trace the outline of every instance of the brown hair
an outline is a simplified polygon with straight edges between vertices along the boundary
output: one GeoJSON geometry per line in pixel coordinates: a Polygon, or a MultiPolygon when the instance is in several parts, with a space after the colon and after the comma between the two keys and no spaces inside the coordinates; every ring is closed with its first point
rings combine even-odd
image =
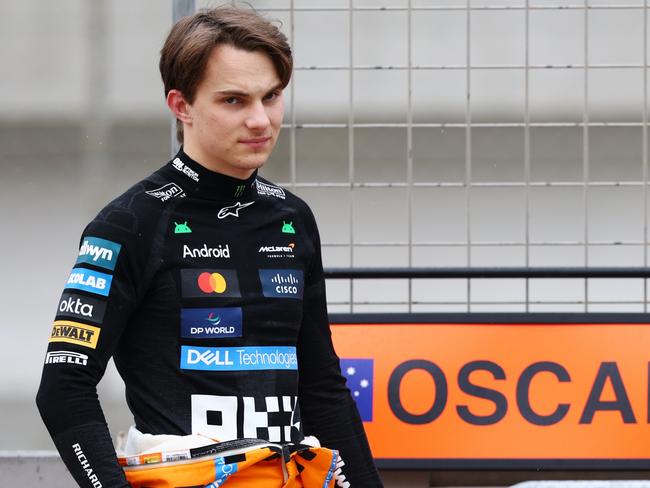
{"type": "MultiPolygon", "coordinates": [[[[179,90],[189,104],[193,103],[197,88],[203,77],[207,61],[214,47],[221,44],[227,44],[246,51],[259,51],[267,54],[271,59],[279,77],[283,88],[287,86],[291,77],[293,66],[292,53],[286,37],[275,25],[254,11],[231,7],[219,7],[200,11],[195,14],[181,19],[173,26],[161,50],[159,66],[166,96],[172,88],[179,90]]],[[[177,139],[183,143],[183,124],[177,119],[177,139]]]]}

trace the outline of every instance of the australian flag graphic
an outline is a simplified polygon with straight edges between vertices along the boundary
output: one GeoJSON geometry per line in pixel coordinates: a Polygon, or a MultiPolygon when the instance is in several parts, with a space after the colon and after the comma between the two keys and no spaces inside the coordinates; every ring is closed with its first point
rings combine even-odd
{"type": "Polygon", "coordinates": [[[347,380],[347,385],[351,392],[356,402],[362,421],[367,422],[372,421],[373,415],[373,386],[374,374],[373,359],[346,359],[340,359],[341,369],[343,374],[347,380]]]}

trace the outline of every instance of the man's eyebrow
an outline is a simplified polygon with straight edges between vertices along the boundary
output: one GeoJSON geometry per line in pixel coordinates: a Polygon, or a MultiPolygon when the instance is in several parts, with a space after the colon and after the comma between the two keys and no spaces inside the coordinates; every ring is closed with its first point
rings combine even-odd
{"type": "MultiPolygon", "coordinates": [[[[240,90],[234,89],[225,89],[223,90],[217,90],[216,93],[220,95],[225,95],[245,97],[249,97],[251,95],[248,93],[240,90]]],[[[278,82],[278,84],[272,87],[264,93],[270,93],[274,91],[282,89],[282,84],[278,82]]]]}

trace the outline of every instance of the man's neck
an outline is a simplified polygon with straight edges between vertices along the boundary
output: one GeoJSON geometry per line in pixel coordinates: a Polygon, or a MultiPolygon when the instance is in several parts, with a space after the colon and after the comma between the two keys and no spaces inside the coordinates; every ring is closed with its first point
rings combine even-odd
{"type": "Polygon", "coordinates": [[[193,160],[205,168],[211,171],[242,180],[248,179],[256,169],[237,168],[221,162],[212,160],[200,150],[190,143],[189,144],[185,143],[183,146],[183,151],[193,160]]]}

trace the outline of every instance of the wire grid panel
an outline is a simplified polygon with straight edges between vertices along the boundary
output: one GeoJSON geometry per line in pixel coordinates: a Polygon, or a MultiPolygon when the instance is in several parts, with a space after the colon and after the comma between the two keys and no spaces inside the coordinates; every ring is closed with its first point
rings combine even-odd
{"type": "MultiPolygon", "coordinates": [[[[293,45],[296,67],[292,83],[285,93],[287,106],[284,128],[279,144],[265,171],[307,199],[320,221],[325,266],[648,266],[647,113],[648,0],[391,0],[338,0],[323,2],[300,0],[250,1],[257,10],[278,21],[293,45]]],[[[329,280],[328,289],[331,311],[647,311],[646,280],[467,280],[329,280]]]]}

